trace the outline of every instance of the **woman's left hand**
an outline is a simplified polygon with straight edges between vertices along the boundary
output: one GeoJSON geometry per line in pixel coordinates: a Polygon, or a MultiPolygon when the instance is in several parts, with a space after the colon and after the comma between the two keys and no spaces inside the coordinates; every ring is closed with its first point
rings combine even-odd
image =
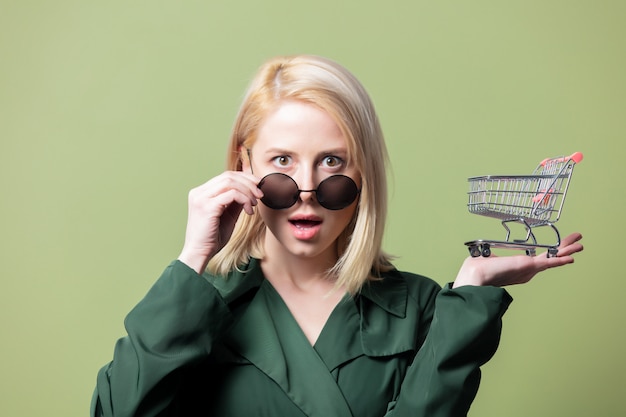
{"type": "Polygon", "coordinates": [[[500,287],[510,285],[526,283],[532,279],[536,274],[550,268],[559,267],[574,262],[573,254],[583,250],[583,246],[579,242],[582,238],[581,233],[574,233],[562,239],[557,255],[553,257],[548,257],[544,254],[532,257],[524,255],[500,257],[492,255],[488,257],[468,257],[464,262],[453,285],[454,288],[465,285],[484,286],[488,285],[500,287]]]}

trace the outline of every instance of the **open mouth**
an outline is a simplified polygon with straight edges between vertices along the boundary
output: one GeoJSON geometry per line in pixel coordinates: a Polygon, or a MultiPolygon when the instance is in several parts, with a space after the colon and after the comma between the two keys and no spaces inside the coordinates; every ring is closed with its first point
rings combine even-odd
{"type": "Polygon", "coordinates": [[[322,223],[318,220],[302,219],[295,219],[293,220],[289,220],[290,223],[296,227],[300,229],[312,228],[322,223]]]}

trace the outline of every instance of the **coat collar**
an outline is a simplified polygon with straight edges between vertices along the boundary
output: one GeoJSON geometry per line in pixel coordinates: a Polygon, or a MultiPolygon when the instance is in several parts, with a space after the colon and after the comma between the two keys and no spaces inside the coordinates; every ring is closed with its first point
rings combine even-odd
{"type": "Polygon", "coordinates": [[[252,291],[256,292],[265,279],[260,266],[260,260],[255,258],[251,258],[249,263],[240,269],[234,270],[226,276],[218,276],[205,274],[205,278],[217,289],[220,295],[229,306],[240,301],[239,299],[245,296],[252,291]]]}
{"type": "MultiPolygon", "coordinates": [[[[359,328],[343,332],[347,337],[355,332],[360,332],[360,348],[340,349],[326,359],[331,370],[361,354],[372,356],[385,356],[418,349],[416,333],[417,329],[415,317],[408,317],[418,314],[415,308],[408,309],[409,302],[407,278],[395,269],[384,274],[380,280],[370,281],[363,286],[360,293],[352,300],[346,299],[341,302],[354,303],[356,314],[345,313],[348,318],[346,325],[355,326],[358,321],[359,328]]],[[[260,266],[260,260],[252,257],[249,263],[239,271],[235,271],[225,277],[207,276],[225,301],[231,307],[250,302],[262,284],[266,281],[260,266]]],[[[239,330],[248,331],[241,326],[257,327],[262,326],[260,318],[246,310],[238,320],[244,322],[239,325],[239,330]]],[[[346,340],[343,346],[351,346],[355,342],[346,340]]],[[[328,329],[324,328],[322,334],[328,329]]]]}
{"type": "MultiPolygon", "coordinates": [[[[357,297],[365,297],[388,313],[400,318],[406,318],[408,291],[406,280],[396,269],[384,274],[383,279],[366,282],[357,297]]],[[[206,276],[216,288],[227,304],[233,303],[250,291],[256,291],[265,279],[260,266],[260,259],[250,258],[250,262],[240,271],[234,271],[224,278],[211,276],[206,276]]]]}
{"type": "Polygon", "coordinates": [[[367,282],[362,288],[360,294],[368,299],[387,312],[399,318],[405,318],[406,314],[408,294],[408,288],[406,279],[395,269],[384,274],[383,279],[367,282]]]}
{"type": "Polygon", "coordinates": [[[276,304],[287,310],[280,297],[265,279],[258,260],[253,258],[241,272],[234,272],[225,278],[206,276],[232,310],[238,311],[234,326],[227,335],[226,342],[230,349],[245,358],[281,386],[285,392],[308,416],[351,416],[350,411],[331,372],[346,363],[360,356],[386,356],[417,349],[415,335],[417,331],[415,321],[407,318],[408,286],[405,278],[397,271],[387,272],[381,280],[367,283],[355,298],[346,297],[331,315],[314,349],[309,343],[290,314],[276,314],[276,304]],[[313,403],[309,399],[311,390],[318,392],[323,391],[326,401],[313,403]],[[322,340],[326,332],[326,341],[322,340]]]}

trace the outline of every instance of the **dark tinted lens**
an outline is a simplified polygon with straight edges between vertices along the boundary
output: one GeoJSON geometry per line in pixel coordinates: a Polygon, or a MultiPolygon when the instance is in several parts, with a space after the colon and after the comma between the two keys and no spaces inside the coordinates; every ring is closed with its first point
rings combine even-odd
{"type": "Polygon", "coordinates": [[[343,175],[335,175],[327,178],[319,184],[316,194],[317,202],[323,207],[330,210],[340,210],[352,204],[358,195],[359,191],[358,187],[352,179],[343,175]]]}
{"type": "MultiPolygon", "coordinates": [[[[360,192],[355,182],[349,177],[342,175],[335,175],[327,178],[320,183],[317,190],[314,190],[316,194],[316,199],[321,206],[329,210],[339,210],[348,206],[353,203],[360,192]]],[[[264,195],[261,200],[267,207],[278,210],[288,208],[294,205],[297,201],[301,192],[298,188],[297,184],[290,176],[280,173],[274,173],[266,176],[259,182],[258,187],[263,191],[264,195]]]]}
{"type": "Polygon", "coordinates": [[[284,174],[278,173],[266,175],[259,183],[258,186],[265,195],[260,200],[268,207],[274,209],[284,209],[290,207],[295,204],[299,196],[299,191],[296,183],[292,178],[284,174]]]}

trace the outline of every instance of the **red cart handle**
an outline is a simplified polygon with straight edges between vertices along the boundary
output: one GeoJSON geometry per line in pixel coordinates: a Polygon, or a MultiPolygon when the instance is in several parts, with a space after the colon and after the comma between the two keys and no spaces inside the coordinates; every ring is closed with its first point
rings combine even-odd
{"type": "Polygon", "coordinates": [[[564,162],[572,160],[575,163],[580,163],[583,159],[583,154],[580,152],[576,152],[571,155],[567,157],[555,158],[547,158],[543,160],[540,164],[541,166],[545,166],[548,162],[564,162]]]}

